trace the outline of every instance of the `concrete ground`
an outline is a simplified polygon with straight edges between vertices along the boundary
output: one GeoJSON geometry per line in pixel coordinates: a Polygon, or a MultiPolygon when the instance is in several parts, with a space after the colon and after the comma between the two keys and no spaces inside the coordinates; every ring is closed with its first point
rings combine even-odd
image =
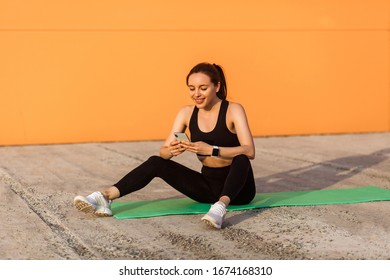
{"type": "MultiPolygon", "coordinates": [[[[209,229],[199,221],[202,215],[170,216],[142,219],[118,220],[114,218],[98,218],[78,212],[71,203],[75,195],[85,195],[112,184],[151,155],[156,154],[162,142],[96,143],[64,145],[12,146],[0,147],[0,208],[2,219],[0,233],[0,259],[60,259],[283,259],[390,259],[390,201],[344,205],[336,205],[305,207],[281,207],[228,213],[223,229],[219,231],[209,229]]],[[[258,192],[268,192],[298,190],[311,190],[355,187],[371,185],[390,189],[390,133],[256,138],[256,159],[252,161],[258,192]]],[[[119,200],[138,200],[180,197],[182,196],[159,179],[154,179],[147,188],[119,200]]],[[[199,171],[200,165],[193,154],[185,154],[174,159],[199,171]]]]}

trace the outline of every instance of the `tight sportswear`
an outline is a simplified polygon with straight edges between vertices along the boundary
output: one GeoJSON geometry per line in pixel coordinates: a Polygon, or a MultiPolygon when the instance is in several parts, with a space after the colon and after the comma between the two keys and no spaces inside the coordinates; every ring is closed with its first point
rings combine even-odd
{"type": "Polygon", "coordinates": [[[158,177],[162,179],[178,191],[196,201],[203,203],[213,203],[219,200],[220,196],[229,196],[232,205],[248,204],[254,198],[256,191],[252,168],[249,159],[244,155],[240,155],[233,158],[232,165],[220,168],[212,168],[203,166],[200,173],[184,166],[172,160],[167,160],[157,156],[153,156],[122,178],[119,182],[114,185],[119,189],[120,197],[141,189],[147,185],[153,178],[158,177]]]}

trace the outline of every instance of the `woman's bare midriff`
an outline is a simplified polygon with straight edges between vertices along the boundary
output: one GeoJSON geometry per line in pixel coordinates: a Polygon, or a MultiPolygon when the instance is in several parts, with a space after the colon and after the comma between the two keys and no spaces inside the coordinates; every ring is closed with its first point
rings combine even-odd
{"type": "Polygon", "coordinates": [[[218,168],[223,167],[230,166],[232,162],[232,160],[215,157],[205,156],[197,155],[198,158],[204,166],[214,168],[218,168]]]}

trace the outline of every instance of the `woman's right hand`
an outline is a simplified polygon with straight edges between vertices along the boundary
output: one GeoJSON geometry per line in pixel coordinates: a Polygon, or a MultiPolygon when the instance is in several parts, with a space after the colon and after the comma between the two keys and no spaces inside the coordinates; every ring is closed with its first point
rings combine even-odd
{"type": "Polygon", "coordinates": [[[186,148],[181,145],[181,141],[177,140],[173,140],[170,144],[168,148],[169,151],[172,156],[177,156],[183,153],[186,149],[186,148]]]}

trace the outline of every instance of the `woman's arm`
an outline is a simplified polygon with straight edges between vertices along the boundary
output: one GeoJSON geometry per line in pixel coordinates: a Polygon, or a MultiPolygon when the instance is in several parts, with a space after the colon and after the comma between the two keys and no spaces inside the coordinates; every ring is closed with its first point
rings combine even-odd
{"type": "Polygon", "coordinates": [[[245,111],[242,105],[235,103],[231,103],[229,107],[230,107],[229,117],[233,124],[241,146],[236,148],[242,148],[237,151],[232,150],[235,148],[222,148],[220,152],[221,156],[224,157],[225,152],[228,157],[233,157],[240,154],[244,154],[248,156],[248,158],[253,159],[255,158],[255,148],[252,134],[250,129],[245,111]]]}
{"type": "Polygon", "coordinates": [[[185,151],[185,148],[179,145],[181,142],[175,139],[174,132],[185,132],[187,125],[189,116],[191,113],[191,106],[186,106],[180,109],[174,121],[170,132],[164,143],[160,148],[160,156],[165,159],[169,159],[182,153],[185,151]]]}

